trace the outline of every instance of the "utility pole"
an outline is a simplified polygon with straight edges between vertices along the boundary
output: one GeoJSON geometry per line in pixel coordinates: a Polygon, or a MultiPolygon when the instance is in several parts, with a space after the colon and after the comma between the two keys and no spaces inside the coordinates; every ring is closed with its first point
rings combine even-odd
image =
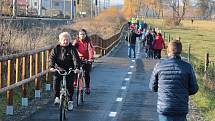
{"type": "Polygon", "coordinates": [[[98,14],[98,0],[95,0],[95,16],[99,15],[98,14]]]}
{"type": "Polygon", "coordinates": [[[93,0],[89,1],[91,2],[91,18],[93,18],[93,0]]]}
{"type": "Polygon", "coordinates": [[[64,0],[63,13],[65,19],[66,16],[66,0],[64,0]]]}
{"type": "Polygon", "coordinates": [[[100,14],[101,8],[101,2],[102,1],[98,0],[98,16],[100,14]]]}
{"type": "Polygon", "coordinates": [[[42,0],[38,0],[38,16],[41,17],[42,15],[42,0]]]}
{"type": "Polygon", "coordinates": [[[81,0],[81,10],[80,11],[81,17],[83,17],[83,13],[82,15],[83,11],[83,0],[81,0]]]}
{"type": "Polygon", "coordinates": [[[26,4],[25,8],[26,6],[25,10],[26,8],[25,15],[28,16],[28,9],[29,5],[28,0],[26,0],[26,4]]]}
{"type": "Polygon", "coordinates": [[[71,0],[71,12],[70,19],[73,20],[74,18],[74,0],[71,0]]]}
{"type": "Polygon", "coordinates": [[[12,10],[13,16],[12,14],[12,18],[16,18],[17,8],[17,0],[13,0],[12,10]]]}
{"type": "Polygon", "coordinates": [[[53,0],[50,0],[50,4],[51,12],[51,17],[53,17],[53,0]]]}

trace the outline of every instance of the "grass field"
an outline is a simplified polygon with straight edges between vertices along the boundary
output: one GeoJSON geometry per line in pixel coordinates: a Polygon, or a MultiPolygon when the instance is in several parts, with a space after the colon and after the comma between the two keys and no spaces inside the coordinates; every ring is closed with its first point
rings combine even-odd
{"type": "MultiPolygon", "coordinates": [[[[215,62],[215,21],[206,21],[194,20],[194,22],[192,25],[190,20],[186,20],[182,21],[182,25],[179,27],[170,27],[164,26],[164,22],[160,19],[147,19],[146,22],[158,27],[163,31],[170,33],[173,38],[179,37],[180,35],[183,46],[183,55],[187,55],[188,49],[188,43],[192,44],[191,45],[191,61],[193,62],[201,60],[203,61],[205,56],[205,52],[209,52],[210,56],[210,61],[211,61],[215,62]]],[[[194,101],[198,108],[202,110],[207,121],[215,121],[215,96],[214,91],[209,90],[203,83],[203,75],[199,74],[201,75],[197,75],[198,77],[199,90],[197,94],[190,98],[194,101]]],[[[197,66],[201,66],[198,63],[197,64],[197,66]]]]}
{"type": "Polygon", "coordinates": [[[186,20],[182,21],[182,25],[179,27],[168,27],[161,23],[165,23],[160,19],[154,20],[156,19],[149,19],[145,21],[154,25],[155,25],[161,29],[163,31],[167,32],[171,34],[171,37],[175,38],[179,36],[181,37],[181,39],[183,46],[183,52],[186,53],[188,52],[188,43],[192,44],[191,45],[191,54],[195,57],[199,59],[203,60],[206,52],[209,52],[211,60],[215,61],[215,21],[206,21],[194,20],[194,22],[192,25],[190,20],[186,20]]]}

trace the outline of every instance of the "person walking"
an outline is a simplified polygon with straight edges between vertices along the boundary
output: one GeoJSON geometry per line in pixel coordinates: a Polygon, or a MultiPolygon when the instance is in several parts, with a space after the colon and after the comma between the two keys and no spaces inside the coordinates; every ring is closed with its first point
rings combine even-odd
{"type": "Polygon", "coordinates": [[[147,34],[145,36],[144,40],[145,48],[146,58],[153,58],[153,55],[154,51],[152,45],[153,40],[154,42],[154,38],[152,32],[152,31],[150,28],[148,31],[147,29],[147,34]]]}
{"type": "Polygon", "coordinates": [[[168,45],[167,51],[168,57],[168,59],[160,61],[155,66],[150,79],[149,88],[153,91],[158,93],[157,107],[157,111],[159,115],[159,121],[186,121],[186,116],[188,112],[188,107],[189,97],[190,95],[194,95],[198,91],[198,87],[194,70],[193,71],[192,65],[182,60],[180,56],[182,49],[182,45],[180,41],[178,40],[172,40],[168,45]]]}
{"type": "Polygon", "coordinates": [[[136,43],[136,37],[140,37],[142,34],[141,33],[137,33],[135,32],[135,28],[134,27],[130,27],[125,39],[126,39],[127,42],[128,40],[128,57],[131,58],[136,58],[136,53],[135,49],[136,43]],[[133,55],[132,53],[133,50],[133,55]]]}
{"type": "MultiPolygon", "coordinates": [[[[59,73],[58,75],[57,69],[62,70],[69,70],[69,68],[77,69],[74,71],[77,72],[81,64],[81,61],[79,57],[75,47],[70,43],[71,39],[71,37],[69,33],[67,32],[61,32],[63,33],[59,34],[59,44],[54,48],[52,50],[49,57],[49,64],[50,72],[53,72],[53,78],[55,95],[55,99],[54,104],[59,104],[60,102],[60,88],[61,82],[63,79],[63,78],[59,73]]],[[[73,83],[75,79],[75,74],[76,73],[72,72],[67,76],[66,77],[66,83],[69,94],[68,110],[72,110],[73,108],[73,98],[74,88],[73,83]]]]}
{"type": "Polygon", "coordinates": [[[166,48],[165,47],[165,43],[161,33],[159,32],[158,32],[156,37],[154,41],[153,40],[152,44],[154,51],[154,58],[156,59],[160,59],[161,57],[161,53],[162,49],[166,48]]]}

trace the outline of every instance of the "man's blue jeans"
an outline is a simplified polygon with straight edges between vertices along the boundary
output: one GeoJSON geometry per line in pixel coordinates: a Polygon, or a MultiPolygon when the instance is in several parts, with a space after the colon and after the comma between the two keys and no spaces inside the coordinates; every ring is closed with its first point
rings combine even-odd
{"type": "Polygon", "coordinates": [[[175,116],[169,115],[165,115],[159,114],[159,121],[188,121],[186,119],[186,115],[173,115],[175,116]]]}
{"type": "Polygon", "coordinates": [[[136,58],[135,45],[134,44],[130,44],[129,46],[128,44],[128,57],[131,58],[132,56],[132,50],[133,52],[133,58],[136,58]]]}

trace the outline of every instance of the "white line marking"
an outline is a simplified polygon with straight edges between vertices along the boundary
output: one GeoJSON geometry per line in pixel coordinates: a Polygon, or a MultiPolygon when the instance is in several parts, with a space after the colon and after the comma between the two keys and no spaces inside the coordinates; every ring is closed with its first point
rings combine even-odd
{"type": "Polygon", "coordinates": [[[120,97],[115,100],[118,102],[122,102],[122,99],[124,98],[120,98],[120,97]]]}
{"type": "Polygon", "coordinates": [[[133,60],[132,58],[132,62],[135,62],[134,58],[133,60]]]}
{"type": "Polygon", "coordinates": [[[134,68],[134,66],[130,66],[130,68],[134,68]]]}
{"type": "Polygon", "coordinates": [[[109,115],[109,117],[116,117],[117,112],[110,112],[109,115]]]}
{"type": "Polygon", "coordinates": [[[129,81],[130,79],[131,78],[126,78],[123,80],[129,81]]]}
{"type": "Polygon", "coordinates": [[[128,72],[128,74],[132,74],[132,72],[128,72]]]}
{"type": "Polygon", "coordinates": [[[126,89],[126,86],[122,86],[121,89],[124,90],[126,89]]]}

